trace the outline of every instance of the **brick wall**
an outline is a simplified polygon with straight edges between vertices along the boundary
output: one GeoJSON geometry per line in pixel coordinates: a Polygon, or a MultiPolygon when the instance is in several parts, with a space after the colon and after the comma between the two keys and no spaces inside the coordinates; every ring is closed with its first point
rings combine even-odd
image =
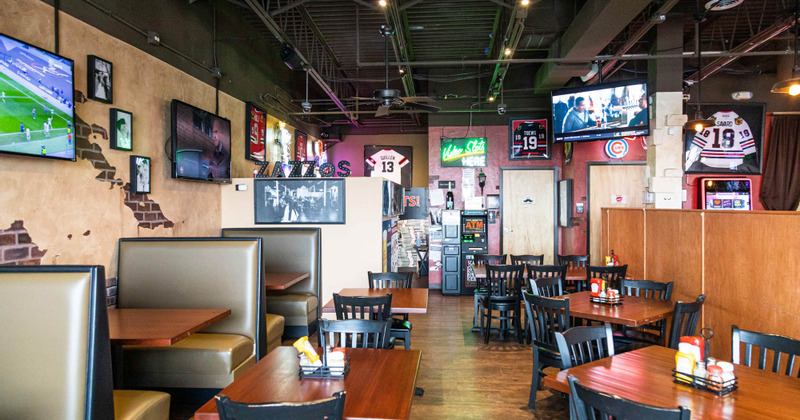
{"type": "Polygon", "coordinates": [[[126,183],[123,188],[125,192],[125,199],[124,204],[134,212],[134,216],[139,223],[139,226],[149,229],[153,229],[162,224],[166,228],[170,228],[174,227],[174,223],[166,218],[162,212],[159,204],[148,198],[147,194],[130,193],[130,184],[126,183]]]}
{"type": "Polygon", "coordinates": [[[19,220],[13,222],[10,228],[5,230],[0,230],[0,265],[41,265],[41,260],[48,250],[41,250],[33,242],[24,226],[23,221],[19,220]]]}

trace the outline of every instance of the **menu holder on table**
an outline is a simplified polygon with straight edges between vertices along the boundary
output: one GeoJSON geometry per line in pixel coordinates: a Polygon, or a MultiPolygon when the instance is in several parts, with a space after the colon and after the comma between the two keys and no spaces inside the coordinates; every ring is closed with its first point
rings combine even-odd
{"type": "Polygon", "coordinates": [[[707,378],[679,372],[672,368],[673,383],[690,386],[694,388],[702,390],[721,396],[727,395],[737,389],[738,389],[738,377],[725,381],[715,381],[707,378]]]}
{"type": "Polygon", "coordinates": [[[623,295],[617,295],[616,297],[608,298],[609,297],[590,296],[590,302],[614,306],[623,304],[624,299],[623,295]]]}
{"type": "Polygon", "coordinates": [[[306,365],[299,365],[299,375],[301,379],[309,379],[313,378],[322,379],[343,379],[349,372],[350,362],[350,358],[346,356],[344,366],[330,366],[324,365],[320,366],[306,365]]]}

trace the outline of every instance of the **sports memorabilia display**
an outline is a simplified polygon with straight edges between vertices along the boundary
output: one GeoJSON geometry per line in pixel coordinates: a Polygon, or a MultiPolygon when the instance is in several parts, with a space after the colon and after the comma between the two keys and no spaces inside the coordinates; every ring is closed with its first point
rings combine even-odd
{"type": "Polygon", "coordinates": [[[245,158],[249,160],[262,161],[266,160],[265,147],[266,138],[267,116],[266,112],[249,101],[246,105],[246,110],[247,124],[246,122],[247,137],[245,151],[245,158]]]}
{"type": "Polygon", "coordinates": [[[509,160],[536,159],[550,159],[550,144],[547,129],[547,119],[519,119],[511,118],[509,121],[509,160]]]}
{"type": "Polygon", "coordinates": [[[401,185],[404,188],[411,188],[411,182],[412,168],[411,161],[413,149],[411,146],[364,146],[364,154],[365,158],[364,171],[364,176],[371,177],[383,177],[401,185]]]}
{"type": "MultiPolygon", "coordinates": [[[[716,125],[700,132],[686,131],[684,135],[684,168],[686,173],[718,173],[761,174],[761,169],[763,136],[764,104],[703,104],[703,114],[708,116],[716,125]]],[[[687,114],[693,115],[696,107],[687,105],[687,114]]]]}

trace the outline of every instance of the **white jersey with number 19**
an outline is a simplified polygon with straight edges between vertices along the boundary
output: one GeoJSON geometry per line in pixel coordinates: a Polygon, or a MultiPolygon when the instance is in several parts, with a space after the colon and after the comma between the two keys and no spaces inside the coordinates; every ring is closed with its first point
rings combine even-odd
{"type": "Polygon", "coordinates": [[[700,148],[700,161],[706,165],[719,168],[733,168],[743,163],[743,157],[756,152],[755,143],[752,132],[748,124],[739,115],[732,111],[719,111],[710,118],[715,121],[715,127],[709,128],[697,133],[693,139],[692,146],[700,148]]]}

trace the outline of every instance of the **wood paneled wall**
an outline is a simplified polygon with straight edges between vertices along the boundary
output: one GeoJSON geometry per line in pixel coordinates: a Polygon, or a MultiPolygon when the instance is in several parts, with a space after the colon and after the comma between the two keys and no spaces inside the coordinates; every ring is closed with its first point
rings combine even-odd
{"type": "Polygon", "coordinates": [[[603,209],[603,252],[607,254],[613,248],[623,262],[629,265],[628,272],[638,279],[675,282],[673,300],[692,301],[701,293],[707,296],[700,325],[713,329],[716,335],[711,341],[711,354],[722,359],[729,360],[731,351],[731,324],[744,329],[783,335],[800,339],[800,282],[797,278],[800,267],[800,213],[756,211],[746,212],[723,211],[641,209],[603,209]]]}

